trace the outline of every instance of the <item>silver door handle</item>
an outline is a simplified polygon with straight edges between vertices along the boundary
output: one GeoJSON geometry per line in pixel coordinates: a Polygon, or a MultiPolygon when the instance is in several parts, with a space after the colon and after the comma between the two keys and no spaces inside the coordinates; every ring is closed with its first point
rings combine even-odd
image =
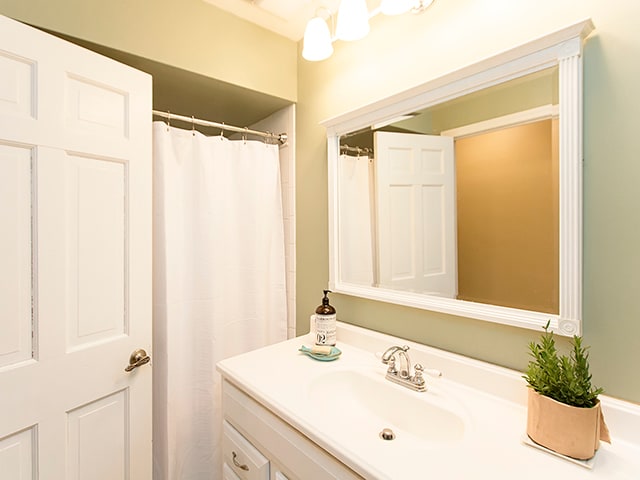
{"type": "Polygon", "coordinates": [[[133,352],[130,357],[129,361],[129,365],[125,368],[125,372],[130,372],[136,368],[146,364],[150,362],[150,358],[144,349],[138,349],[133,352]]]}

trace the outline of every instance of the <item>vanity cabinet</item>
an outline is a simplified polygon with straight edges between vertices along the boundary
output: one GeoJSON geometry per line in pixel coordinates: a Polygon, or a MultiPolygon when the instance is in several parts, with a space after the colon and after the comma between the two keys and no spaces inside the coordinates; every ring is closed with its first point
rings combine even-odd
{"type": "Polygon", "coordinates": [[[239,473],[232,475],[229,473],[224,473],[232,480],[239,478],[243,480],[269,480],[269,460],[257,449],[225,419],[223,422],[223,460],[227,470],[239,473]]]}
{"type": "Polygon", "coordinates": [[[304,435],[227,380],[223,380],[222,391],[222,403],[224,423],[223,434],[223,452],[225,479],[258,480],[322,480],[327,479],[354,480],[363,478],[325,451],[304,435]]]}

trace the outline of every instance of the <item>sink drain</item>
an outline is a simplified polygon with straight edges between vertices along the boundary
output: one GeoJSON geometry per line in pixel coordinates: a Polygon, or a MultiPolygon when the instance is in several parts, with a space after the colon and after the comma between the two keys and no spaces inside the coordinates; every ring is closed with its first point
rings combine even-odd
{"type": "Polygon", "coordinates": [[[389,441],[395,439],[395,435],[393,431],[392,430],[388,428],[384,428],[379,434],[379,436],[381,439],[389,441]]]}

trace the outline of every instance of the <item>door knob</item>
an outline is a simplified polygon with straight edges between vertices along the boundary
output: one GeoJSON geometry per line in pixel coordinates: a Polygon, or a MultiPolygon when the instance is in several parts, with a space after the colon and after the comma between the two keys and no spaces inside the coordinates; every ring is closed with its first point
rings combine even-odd
{"type": "Polygon", "coordinates": [[[129,361],[129,365],[125,369],[126,372],[130,372],[136,368],[146,364],[150,362],[150,358],[144,349],[139,349],[134,351],[131,355],[129,361]]]}

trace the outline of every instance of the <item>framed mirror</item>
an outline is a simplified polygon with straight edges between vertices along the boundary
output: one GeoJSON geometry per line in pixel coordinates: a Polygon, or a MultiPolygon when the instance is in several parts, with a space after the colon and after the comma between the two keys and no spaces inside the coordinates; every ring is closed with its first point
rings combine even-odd
{"type": "Polygon", "coordinates": [[[594,26],[589,19],[417,87],[327,121],[329,176],[330,287],[334,292],[537,330],[550,322],[550,329],[562,335],[581,334],[582,272],[582,45],[594,26]]]}

